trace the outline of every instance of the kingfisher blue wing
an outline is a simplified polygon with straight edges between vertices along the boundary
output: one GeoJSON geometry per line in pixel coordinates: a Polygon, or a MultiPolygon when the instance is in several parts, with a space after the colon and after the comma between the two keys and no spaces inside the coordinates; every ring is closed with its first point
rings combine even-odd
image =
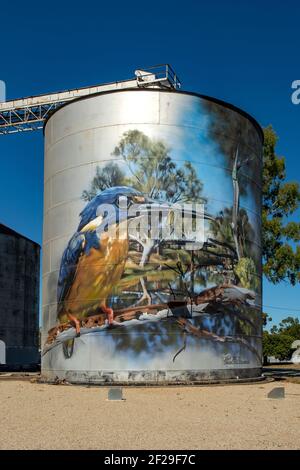
{"type": "Polygon", "coordinates": [[[67,247],[64,252],[62,258],[60,268],[57,290],[57,300],[58,304],[62,303],[66,297],[71,287],[75,277],[78,262],[80,257],[83,253],[86,239],[84,234],[76,232],[70,240],[67,247]]]}
{"type": "Polygon", "coordinates": [[[98,207],[101,203],[101,194],[98,194],[100,195],[94,197],[85,207],[81,212],[80,215],[80,222],[78,228],[78,232],[82,230],[82,228],[86,226],[90,221],[95,219],[97,215],[97,209],[98,207]]]}
{"type": "Polygon", "coordinates": [[[143,196],[142,193],[130,187],[124,186],[114,186],[116,187],[111,187],[104,190],[94,197],[85,207],[80,214],[81,219],[77,230],[80,231],[92,220],[93,220],[98,216],[97,211],[98,207],[102,204],[116,204],[118,197],[123,196],[130,196],[134,195],[139,196],[143,196]]]}

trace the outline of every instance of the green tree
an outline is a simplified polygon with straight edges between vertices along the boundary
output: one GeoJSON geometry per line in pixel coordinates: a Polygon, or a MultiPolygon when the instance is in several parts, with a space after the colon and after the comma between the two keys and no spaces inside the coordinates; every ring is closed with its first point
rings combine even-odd
{"type": "MultiPolygon", "coordinates": [[[[128,172],[124,173],[118,164],[112,162],[101,168],[97,167],[96,174],[92,181],[90,189],[83,191],[82,198],[87,201],[91,200],[98,192],[112,186],[121,185],[131,186],[147,195],[154,200],[164,200],[172,203],[195,202],[205,202],[202,193],[203,185],[191,163],[186,161],[182,166],[177,165],[170,155],[170,150],[162,140],[152,139],[138,130],[131,130],[125,133],[111,155],[123,159],[127,166],[128,172]]],[[[148,233],[141,231],[135,240],[142,245],[143,249],[140,265],[144,266],[153,251],[162,241],[148,238],[148,233]]]]}
{"type": "Polygon", "coordinates": [[[82,200],[89,201],[95,197],[98,192],[106,189],[110,187],[116,186],[125,185],[127,180],[124,174],[118,165],[112,162],[102,167],[97,166],[96,170],[96,174],[93,179],[89,190],[84,190],[82,194],[82,200]]]}
{"type": "MultiPolygon", "coordinates": [[[[210,228],[216,240],[226,244],[234,249],[234,239],[232,229],[232,214],[233,208],[224,208],[210,224],[210,228]]],[[[238,241],[240,249],[240,253],[241,257],[252,257],[252,242],[255,235],[246,210],[244,208],[240,208],[238,214],[237,222],[238,232],[238,241]]]]}
{"type": "Polygon", "coordinates": [[[235,113],[230,109],[221,106],[216,103],[208,101],[204,105],[208,112],[210,117],[209,124],[209,135],[212,141],[216,143],[224,159],[224,166],[231,174],[233,190],[233,196],[230,225],[238,261],[243,257],[242,252],[239,222],[240,212],[240,198],[250,193],[254,197],[257,207],[260,203],[260,193],[253,183],[258,180],[259,174],[261,140],[257,132],[252,125],[250,127],[246,117],[239,113],[235,113]]]}
{"type": "Polygon", "coordinates": [[[235,274],[237,275],[242,286],[243,287],[249,289],[256,290],[258,287],[258,282],[256,268],[254,263],[252,259],[250,258],[240,258],[240,259],[234,270],[235,274]]]}
{"type": "Polygon", "coordinates": [[[264,330],[263,335],[263,355],[265,359],[268,357],[275,357],[275,358],[283,361],[286,360],[290,360],[292,352],[291,347],[293,339],[290,335],[286,334],[272,334],[264,330]]]}
{"type": "Polygon", "coordinates": [[[224,208],[215,219],[210,222],[210,228],[212,235],[210,239],[215,245],[213,250],[217,256],[221,254],[227,266],[226,257],[232,260],[231,264],[235,277],[235,281],[245,288],[256,290],[258,286],[258,278],[261,268],[261,261],[257,254],[257,250],[253,244],[253,240],[255,235],[246,210],[243,208],[239,209],[237,221],[238,235],[238,242],[240,250],[240,258],[237,260],[237,254],[235,249],[235,245],[232,228],[232,208],[224,208]]]}
{"type": "Polygon", "coordinates": [[[285,159],[276,155],[276,146],[278,138],[272,127],[268,126],[264,131],[265,140],[264,145],[263,190],[263,208],[262,212],[263,234],[263,271],[268,280],[275,283],[285,280],[289,282],[293,285],[300,281],[300,248],[299,244],[300,236],[300,223],[288,220],[288,217],[292,215],[299,207],[300,199],[300,191],[298,182],[285,182],[286,176],[285,159]]]}
{"type": "Polygon", "coordinates": [[[270,315],[266,313],[262,312],[262,322],[263,326],[267,326],[268,322],[271,322],[272,321],[272,317],[270,317],[270,315]]]}
{"type": "MultiPolygon", "coordinates": [[[[286,182],[285,158],[276,155],[276,146],[278,138],[270,125],[264,131],[263,178],[262,236],[263,240],[263,271],[268,280],[275,283],[285,280],[294,285],[300,281],[300,224],[289,220],[289,216],[295,212],[299,206],[300,198],[299,184],[295,182],[286,182]]],[[[239,232],[236,220],[239,203],[239,196],[246,193],[252,181],[260,182],[259,161],[255,156],[260,154],[260,143],[256,132],[252,132],[250,127],[245,124],[245,117],[209,101],[205,106],[211,118],[209,130],[210,136],[218,145],[225,159],[226,166],[232,173],[234,193],[232,225],[238,259],[240,257],[238,239],[239,232]]],[[[258,205],[259,191],[252,191],[258,205]]]]}
{"type": "MultiPolygon", "coordinates": [[[[272,356],[280,360],[289,360],[292,354],[291,346],[294,340],[300,340],[300,324],[299,319],[289,316],[281,321],[278,326],[274,325],[270,330],[270,332],[266,331],[263,332],[263,355],[265,359],[268,356],[272,356]]],[[[264,324],[266,327],[267,321],[271,320],[268,315],[264,314],[264,324]]]]}
{"type": "Polygon", "coordinates": [[[277,333],[290,335],[295,340],[300,340],[300,323],[298,318],[296,318],[289,316],[281,321],[278,326],[273,326],[270,331],[275,334],[277,333]]]}
{"type": "Polygon", "coordinates": [[[122,157],[129,171],[129,176],[125,174],[117,163],[111,162],[103,167],[97,167],[95,176],[93,179],[89,190],[84,190],[82,194],[82,198],[87,201],[91,200],[97,193],[109,187],[123,185],[129,185],[146,194],[153,199],[159,200],[159,199],[174,203],[179,202],[205,202],[205,198],[202,195],[203,185],[201,181],[198,177],[196,171],[190,162],[184,162],[183,166],[179,167],[170,155],[170,150],[163,141],[151,139],[143,133],[137,130],[130,130],[124,134],[118,145],[113,152],[113,156],[122,157]]]}
{"type": "Polygon", "coordinates": [[[162,199],[173,203],[193,201],[204,202],[203,196],[201,196],[203,185],[199,179],[193,165],[189,162],[185,162],[180,168],[172,158],[170,154],[170,150],[162,140],[157,140],[151,139],[139,130],[130,130],[124,134],[118,145],[114,150],[113,155],[119,157],[121,156],[127,164],[131,174],[127,181],[137,189],[149,195],[149,197],[157,200],[162,199]]]}

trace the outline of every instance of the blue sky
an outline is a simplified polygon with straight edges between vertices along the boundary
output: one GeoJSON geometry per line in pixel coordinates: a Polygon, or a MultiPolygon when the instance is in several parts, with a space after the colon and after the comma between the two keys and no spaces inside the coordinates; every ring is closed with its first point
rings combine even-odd
{"type": "MultiPolygon", "coordinates": [[[[129,78],[136,68],[169,61],[180,77],[185,89],[217,97],[233,103],[251,113],[263,126],[272,123],[280,138],[278,152],[287,157],[287,174],[289,179],[299,180],[300,106],[293,105],[290,98],[292,80],[300,79],[299,62],[300,39],[299,30],[300,3],[294,0],[284,2],[235,0],[198,1],[147,3],[138,1],[124,2],[117,0],[110,2],[90,1],[83,6],[72,2],[16,2],[1,4],[1,35],[3,43],[0,65],[0,79],[6,82],[8,99],[129,78]]],[[[0,221],[40,243],[42,238],[43,152],[43,137],[41,132],[0,137],[1,170],[0,175],[0,221]]],[[[264,304],[275,308],[266,307],[276,322],[289,314],[300,315],[300,287],[293,288],[283,284],[274,286],[264,283],[264,304]]]]}

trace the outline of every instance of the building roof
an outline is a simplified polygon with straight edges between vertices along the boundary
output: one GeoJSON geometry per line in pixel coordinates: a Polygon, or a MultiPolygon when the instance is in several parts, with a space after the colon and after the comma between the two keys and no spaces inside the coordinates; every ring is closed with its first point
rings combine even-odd
{"type": "Polygon", "coordinates": [[[12,229],[1,223],[0,224],[0,234],[3,234],[13,236],[17,238],[21,238],[26,240],[40,247],[40,245],[36,242],[21,234],[12,229]]]}

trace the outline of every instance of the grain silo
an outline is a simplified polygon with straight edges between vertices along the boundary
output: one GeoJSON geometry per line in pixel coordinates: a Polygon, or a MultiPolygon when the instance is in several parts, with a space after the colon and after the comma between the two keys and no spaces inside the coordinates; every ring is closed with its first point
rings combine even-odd
{"type": "Polygon", "coordinates": [[[10,228],[0,224],[0,368],[19,369],[37,367],[40,361],[39,354],[39,284],[40,262],[40,246],[31,240],[16,232],[10,228]]]}
{"type": "Polygon", "coordinates": [[[254,119],[232,105],[193,93],[162,89],[142,89],[136,88],[101,93],[69,102],[51,115],[45,126],[45,177],[43,271],[43,351],[42,370],[45,378],[52,380],[56,377],[83,383],[184,383],[258,377],[261,373],[261,200],[262,131],[254,119]],[[184,213],[186,206],[193,221],[202,213],[202,235],[196,240],[182,229],[182,237],[174,237],[177,216],[184,213]],[[117,238],[116,233],[125,226],[126,236],[117,238]],[[173,227],[171,231],[165,230],[169,221],[173,227]],[[156,215],[150,218],[153,207],[156,215]]]}

